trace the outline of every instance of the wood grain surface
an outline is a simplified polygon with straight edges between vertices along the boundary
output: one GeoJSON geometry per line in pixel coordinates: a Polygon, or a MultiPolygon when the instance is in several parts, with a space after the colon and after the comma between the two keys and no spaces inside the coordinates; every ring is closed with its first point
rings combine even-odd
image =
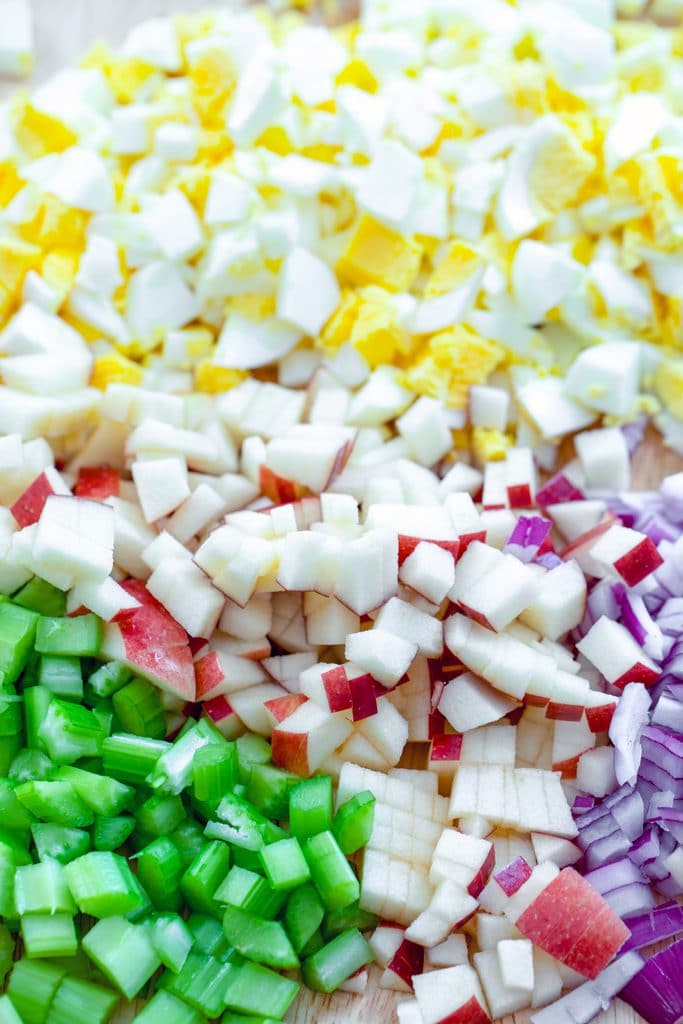
{"type": "MultiPolygon", "coordinates": [[[[204,10],[210,6],[226,9],[241,7],[239,0],[209,3],[205,0],[32,0],[36,30],[37,63],[34,78],[39,82],[59,68],[73,64],[94,41],[101,39],[118,44],[134,24],[146,18],[168,13],[204,10]]],[[[379,972],[373,968],[367,992],[363,997],[341,994],[325,997],[304,991],[286,1017],[293,1024],[386,1024],[395,1019],[395,1004],[405,997],[378,987],[379,972]]],[[[652,431],[636,456],[634,479],[640,488],[655,487],[664,475],[683,469],[683,459],[663,449],[656,435],[652,431]]],[[[642,1024],[642,1018],[618,1000],[597,1020],[595,1024],[642,1024]]],[[[424,746],[414,744],[401,762],[410,767],[422,767],[425,755],[424,746]]],[[[115,1024],[127,1024],[135,1015],[135,1005],[129,1004],[115,1017],[115,1024]]],[[[523,1012],[505,1018],[501,1024],[528,1024],[531,1012],[523,1012]]],[[[0,76],[0,97],[8,94],[18,84],[0,76]]],[[[342,0],[338,7],[347,9],[353,1],[342,0]]]]}

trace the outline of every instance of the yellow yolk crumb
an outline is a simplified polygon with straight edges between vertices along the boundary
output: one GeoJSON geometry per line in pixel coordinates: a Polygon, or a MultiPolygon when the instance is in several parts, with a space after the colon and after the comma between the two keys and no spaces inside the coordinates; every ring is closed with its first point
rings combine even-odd
{"type": "Polygon", "coordinates": [[[96,358],[93,366],[90,385],[104,391],[109,384],[120,383],[136,386],[141,384],[143,379],[143,372],[142,368],[121,354],[115,352],[96,358]]]}
{"type": "Polygon", "coordinates": [[[483,464],[489,461],[500,461],[504,459],[512,443],[510,436],[494,428],[473,427],[470,440],[472,451],[477,461],[483,464]]]}
{"type": "Polygon", "coordinates": [[[203,125],[214,128],[222,126],[227,104],[237,84],[237,74],[229,55],[219,48],[206,50],[190,65],[189,78],[191,85],[191,100],[203,125]]]}
{"type": "Polygon", "coordinates": [[[655,391],[669,412],[678,419],[683,419],[683,359],[663,361],[658,368],[655,377],[655,391]]]}
{"type": "Polygon", "coordinates": [[[0,281],[7,292],[16,299],[21,288],[26,273],[32,269],[37,270],[40,266],[42,255],[40,248],[20,240],[8,237],[0,239],[0,281]]]}
{"type": "Polygon", "coordinates": [[[204,359],[195,367],[194,383],[195,389],[200,392],[210,394],[215,394],[227,391],[235,387],[250,375],[246,371],[216,366],[208,359],[204,359]]]}
{"type": "Polygon", "coordinates": [[[14,134],[22,150],[32,159],[37,159],[48,154],[62,152],[76,143],[78,137],[64,122],[35,108],[30,102],[20,101],[15,108],[13,118],[14,134]]]}
{"type": "Polygon", "coordinates": [[[410,369],[406,370],[402,376],[404,385],[420,394],[444,399],[449,406],[460,409],[466,407],[470,385],[483,383],[504,358],[504,350],[496,343],[485,339],[467,326],[458,325],[435,335],[427,342],[425,350],[410,369]]]}
{"type": "Polygon", "coordinates": [[[559,212],[576,199],[596,165],[595,158],[583,149],[572,135],[568,133],[561,139],[555,138],[540,149],[534,161],[530,176],[530,187],[532,192],[548,211],[555,213],[559,212]]]}
{"type": "Polygon", "coordinates": [[[429,299],[438,297],[455,289],[469,279],[481,263],[481,258],[475,249],[466,243],[459,241],[452,243],[447,254],[438,265],[430,277],[424,292],[425,298],[429,299]]]}
{"type": "Polygon", "coordinates": [[[155,73],[155,68],[138,58],[132,57],[117,57],[105,43],[96,43],[85,56],[82,62],[82,67],[100,70],[105,77],[118,103],[123,104],[132,103],[142,88],[155,73]]]}
{"type": "Polygon", "coordinates": [[[383,289],[373,286],[362,290],[359,296],[359,303],[351,332],[350,341],[372,368],[393,362],[400,351],[404,350],[406,340],[390,295],[383,289]]]}
{"type": "Polygon", "coordinates": [[[376,284],[392,292],[408,291],[419,272],[423,249],[412,239],[408,238],[386,226],[368,215],[363,215],[358,222],[346,248],[338,262],[337,269],[339,276],[348,283],[357,285],[376,284]]]}

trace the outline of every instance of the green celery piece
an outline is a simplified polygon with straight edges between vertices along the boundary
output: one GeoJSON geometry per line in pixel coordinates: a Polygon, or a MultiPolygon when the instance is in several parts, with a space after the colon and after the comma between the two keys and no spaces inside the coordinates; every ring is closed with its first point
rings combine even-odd
{"type": "Polygon", "coordinates": [[[359,900],[360,890],[358,880],[349,863],[337,844],[336,840],[331,832],[324,832],[308,838],[303,845],[304,855],[308,863],[312,878],[324,904],[328,910],[337,910],[359,900]]]}
{"type": "Polygon", "coordinates": [[[106,1024],[119,1002],[119,996],[110,990],[88,980],[74,977],[68,977],[63,979],[51,1004],[46,1024],[106,1024]]]}
{"type": "Polygon", "coordinates": [[[284,923],[295,950],[300,954],[322,923],[325,911],[322,903],[315,888],[312,884],[306,884],[293,892],[289,898],[284,917],[284,923]]]}
{"type": "Polygon", "coordinates": [[[63,616],[66,611],[66,594],[44,580],[36,576],[23,586],[12,598],[12,603],[46,616],[63,616]]]}
{"type": "Polygon", "coordinates": [[[271,844],[262,848],[259,853],[265,873],[273,888],[277,890],[290,890],[298,887],[310,880],[310,871],[298,840],[294,836],[271,844]]]}
{"type": "Polygon", "coordinates": [[[38,668],[37,682],[55,695],[66,699],[81,700],[83,696],[83,682],[80,659],[72,656],[48,655],[41,655],[38,668]]]}
{"type": "MultiPolygon", "coordinates": [[[[18,783],[43,779],[49,776],[54,768],[53,762],[41,751],[36,749],[24,748],[17,754],[13,760],[7,777],[12,781],[18,783]]],[[[3,817],[0,813],[0,821],[3,817]]]]}
{"type": "Polygon", "coordinates": [[[293,835],[300,840],[324,831],[329,831],[332,826],[333,798],[332,778],[328,775],[321,775],[301,781],[292,789],[289,799],[289,814],[290,828],[293,835]]]}
{"type": "Polygon", "coordinates": [[[206,842],[202,826],[196,821],[192,819],[186,819],[169,835],[180,852],[185,867],[189,866],[197,855],[203,848],[206,842]]]}
{"type": "Polygon", "coordinates": [[[0,778],[0,821],[5,828],[14,830],[25,831],[29,829],[34,818],[18,799],[15,792],[15,786],[8,779],[0,778]]]}
{"type": "Polygon", "coordinates": [[[0,825],[0,853],[4,854],[9,851],[18,865],[29,864],[33,861],[29,851],[29,833],[16,830],[11,830],[0,825]]]}
{"type": "Polygon", "coordinates": [[[49,704],[46,716],[39,728],[38,733],[45,745],[48,754],[56,764],[71,764],[82,757],[96,757],[100,755],[107,731],[95,713],[82,705],[55,698],[49,704]]]}
{"type": "Polygon", "coordinates": [[[236,971],[229,984],[225,1002],[228,1009],[252,1015],[265,1014],[271,1017],[282,1018],[296,996],[299,989],[298,983],[282,976],[263,966],[246,961],[236,971]]]}
{"type": "Polygon", "coordinates": [[[375,796],[369,791],[363,791],[356,794],[339,807],[333,821],[332,831],[342,851],[347,855],[355,853],[367,844],[371,836],[374,820],[375,796]]]}
{"type": "Polygon", "coordinates": [[[56,913],[54,914],[31,914],[21,918],[21,932],[25,955],[30,958],[69,957],[78,951],[78,942],[73,917],[66,913],[56,913]]]}
{"type": "Polygon", "coordinates": [[[35,649],[42,654],[55,654],[85,657],[94,657],[98,655],[102,637],[102,621],[91,613],[74,617],[53,617],[43,616],[38,620],[35,636],[35,649]]]}
{"type": "Polygon", "coordinates": [[[182,801],[179,796],[162,793],[154,793],[136,809],[135,815],[139,829],[153,836],[169,835],[179,826],[186,817],[186,812],[182,801]]]}
{"type": "Polygon", "coordinates": [[[278,914],[285,902],[288,893],[274,890],[266,878],[250,870],[237,865],[232,867],[213,895],[218,903],[238,907],[256,916],[268,919],[273,918],[278,914]]]}
{"type": "Polygon", "coordinates": [[[4,981],[7,974],[12,967],[15,945],[15,941],[13,936],[5,925],[0,923],[0,987],[4,986],[4,981]]]}
{"type": "Polygon", "coordinates": [[[360,908],[358,903],[354,903],[346,907],[331,911],[325,917],[323,928],[324,935],[327,940],[344,931],[355,928],[362,932],[376,927],[379,921],[377,916],[360,908]]]}
{"type": "Polygon", "coordinates": [[[50,823],[34,822],[31,827],[32,837],[40,860],[44,861],[50,858],[65,864],[87,853],[90,846],[90,837],[86,831],[61,825],[50,823]]]}
{"type": "Polygon", "coordinates": [[[79,910],[94,917],[105,918],[129,913],[138,909],[143,901],[139,886],[125,858],[111,852],[93,851],[67,864],[64,869],[67,883],[79,910]]]}
{"type": "Polygon", "coordinates": [[[21,735],[18,733],[14,735],[4,735],[0,736],[0,777],[7,777],[10,766],[17,754],[21,750],[22,740],[21,735]]]}
{"type": "Polygon", "coordinates": [[[83,937],[82,944],[84,951],[109,981],[129,999],[135,997],[161,964],[156,953],[147,926],[132,923],[119,916],[113,916],[100,921],[83,937]]]}
{"type": "Polygon", "coordinates": [[[109,777],[79,768],[64,766],[54,773],[54,778],[69,782],[84,802],[98,815],[113,817],[129,807],[135,795],[133,788],[109,777]]]}
{"type": "Polygon", "coordinates": [[[225,745],[227,741],[206,717],[191,725],[176,738],[171,746],[160,757],[152,770],[149,781],[152,788],[177,795],[191,783],[193,757],[199,748],[210,743],[225,745]]]}
{"type": "Polygon", "coordinates": [[[238,765],[236,747],[234,743],[226,743],[225,745],[211,744],[199,748],[194,755],[192,765],[192,779],[193,793],[196,800],[204,804],[213,812],[224,795],[232,790],[237,780],[238,765]]]}
{"type": "Polygon", "coordinates": [[[224,932],[221,922],[215,918],[210,916],[193,912],[188,918],[186,924],[192,938],[194,951],[211,956],[223,963],[234,959],[235,955],[234,949],[230,946],[224,932]]]}
{"type": "Polygon", "coordinates": [[[169,742],[123,733],[118,733],[107,737],[102,744],[103,769],[106,774],[124,782],[137,786],[145,783],[163,753],[171,749],[169,742]]]}
{"type": "Polygon", "coordinates": [[[115,851],[125,843],[132,833],[135,827],[135,819],[131,816],[126,815],[109,817],[97,815],[92,828],[92,841],[94,849],[102,851],[115,851]]]}
{"type": "Polygon", "coordinates": [[[230,849],[226,844],[218,842],[209,842],[198,854],[182,876],[180,886],[184,897],[191,907],[198,911],[216,916],[220,915],[220,907],[214,895],[219,885],[226,876],[230,863],[230,849]]]}
{"type": "MultiPolygon", "coordinates": [[[[246,849],[256,852],[264,845],[287,837],[287,833],[272,822],[246,800],[234,794],[227,794],[220,803],[217,809],[217,818],[229,827],[216,830],[216,836],[246,849]]],[[[208,827],[218,823],[209,822],[205,831],[209,835],[208,827]]]]}
{"type": "Polygon", "coordinates": [[[158,837],[136,854],[139,879],[155,907],[160,910],[177,911],[181,909],[182,903],[180,881],[183,874],[182,860],[177,849],[168,837],[158,837]]]}
{"type": "Polygon", "coordinates": [[[77,910],[67,884],[63,865],[56,861],[45,861],[45,862],[18,867],[15,876],[15,904],[19,915],[62,913],[73,916],[77,910]]]}
{"type": "Polygon", "coordinates": [[[282,969],[296,969],[299,965],[299,960],[282,925],[278,922],[259,918],[237,908],[229,906],[225,909],[223,920],[223,928],[229,942],[246,959],[272,967],[282,969]]]}
{"type": "Polygon", "coordinates": [[[238,762],[239,781],[246,786],[249,780],[253,766],[259,764],[268,764],[271,760],[271,748],[267,741],[258,735],[248,733],[237,738],[235,742],[237,750],[238,762]]]}
{"type": "Polygon", "coordinates": [[[135,677],[121,688],[115,691],[112,698],[114,712],[124,731],[136,735],[160,739],[164,739],[166,734],[166,721],[160,689],[139,677],[135,677]]]}
{"type": "Polygon", "coordinates": [[[45,1024],[52,1000],[65,974],[65,970],[48,963],[23,958],[15,963],[7,988],[7,993],[10,997],[24,1024],[45,1024]]]}
{"type": "Polygon", "coordinates": [[[34,685],[24,689],[24,707],[26,738],[27,747],[45,752],[46,746],[40,734],[40,728],[47,714],[53,695],[44,687],[34,685]]]}
{"type": "Polygon", "coordinates": [[[309,940],[301,950],[299,955],[302,960],[307,958],[322,949],[325,944],[325,941],[322,933],[322,929],[317,929],[313,934],[309,940]]]}
{"type": "Polygon", "coordinates": [[[154,915],[149,922],[151,940],[156,953],[163,965],[175,973],[179,973],[183,966],[193,946],[194,937],[187,924],[179,914],[168,913],[154,915]]]}
{"type": "Polygon", "coordinates": [[[0,737],[9,737],[18,736],[22,731],[23,725],[22,702],[21,696],[14,694],[13,687],[0,691],[0,737]]]}
{"type": "Polygon", "coordinates": [[[2,602],[0,606],[0,671],[3,675],[5,685],[14,683],[22,672],[33,652],[37,626],[40,616],[35,612],[12,603],[2,602]]]}
{"type": "Polygon", "coordinates": [[[14,879],[17,867],[17,857],[12,849],[5,846],[0,846],[0,917],[6,921],[14,921],[18,916],[14,900],[14,879]]]}
{"type": "Polygon", "coordinates": [[[289,815],[289,803],[290,793],[301,781],[298,776],[271,765],[258,765],[253,765],[247,786],[246,797],[262,814],[274,820],[280,820],[287,819],[289,815]]]}
{"type": "Polygon", "coordinates": [[[101,664],[88,678],[88,685],[95,695],[101,698],[109,698],[118,690],[131,680],[133,674],[131,670],[120,662],[114,661],[101,664]]]}
{"type": "Polygon", "coordinates": [[[136,1024],[203,1024],[203,1019],[194,1009],[170,992],[161,990],[157,992],[147,1005],[133,1019],[136,1024]]]}
{"type": "Polygon", "coordinates": [[[302,968],[302,976],[306,985],[313,990],[328,993],[336,990],[341,984],[362,967],[374,961],[374,955],[371,948],[358,929],[351,929],[338,935],[318,951],[304,961],[302,968]]]}
{"type": "Polygon", "coordinates": [[[9,996],[5,994],[0,996],[0,1024],[24,1024],[9,996]]]}
{"type": "Polygon", "coordinates": [[[277,1020],[273,1018],[240,1014],[230,1011],[226,1011],[220,1019],[220,1024],[284,1024],[283,1020],[277,1020]]]}
{"type": "Polygon", "coordinates": [[[183,967],[178,974],[168,972],[162,976],[160,986],[190,1005],[198,1012],[212,1019],[221,1013],[225,1005],[227,991],[234,975],[239,968],[232,962],[222,963],[214,957],[191,951],[187,958],[183,967]]]}
{"type": "Polygon", "coordinates": [[[66,781],[34,781],[21,784],[15,790],[18,799],[35,817],[47,822],[78,828],[90,826],[94,819],[94,814],[84,801],[80,798],[71,784],[66,781]]]}

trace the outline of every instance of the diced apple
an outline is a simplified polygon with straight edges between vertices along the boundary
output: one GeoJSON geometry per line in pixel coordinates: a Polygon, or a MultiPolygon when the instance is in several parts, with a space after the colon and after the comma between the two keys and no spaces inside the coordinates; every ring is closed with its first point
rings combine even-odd
{"type": "Polygon", "coordinates": [[[80,607],[84,607],[106,621],[110,621],[120,612],[134,609],[139,607],[139,602],[111,577],[107,577],[104,581],[97,583],[77,583],[70,592],[67,599],[67,609],[69,613],[80,607]]]}
{"type": "Polygon", "coordinates": [[[460,965],[419,975],[413,980],[417,1000],[424,1024],[488,1024],[491,1020],[477,975],[469,965],[460,965]]]}
{"type": "Polygon", "coordinates": [[[570,560],[550,570],[538,580],[536,594],[533,600],[523,611],[520,616],[522,621],[542,635],[555,641],[569,630],[575,628],[581,621],[585,612],[586,596],[586,581],[583,573],[576,562],[570,560]]]}
{"type": "Polygon", "coordinates": [[[615,570],[629,587],[634,587],[663,564],[664,559],[650,538],[637,531],[615,524],[598,538],[589,553],[596,563],[604,567],[606,574],[615,570]]]}
{"type": "Polygon", "coordinates": [[[416,645],[419,653],[431,658],[439,658],[443,651],[443,627],[440,621],[398,598],[391,598],[381,609],[375,621],[375,628],[394,635],[416,645]]]}
{"type": "Polygon", "coordinates": [[[266,448],[266,466],[280,477],[289,480],[294,480],[318,494],[326,490],[343,469],[350,455],[356,434],[352,428],[319,424],[296,424],[284,435],[270,441],[266,448]]]}
{"type": "Polygon", "coordinates": [[[444,506],[453,529],[460,542],[460,555],[464,554],[470,544],[475,541],[483,543],[487,540],[486,530],[482,522],[481,517],[469,493],[450,493],[445,497],[444,506]]]}
{"type": "Polygon", "coordinates": [[[381,922],[375,929],[368,940],[374,954],[378,966],[383,969],[387,967],[403,942],[405,930],[396,922],[381,922]]]}
{"type": "Polygon", "coordinates": [[[346,640],[345,655],[348,660],[352,661],[368,672],[385,687],[390,687],[396,684],[408,670],[417,652],[417,643],[381,629],[371,629],[348,635],[346,640]]]}
{"type": "Polygon", "coordinates": [[[488,1005],[493,1016],[497,1019],[516,1012],[530,1005],[531,997],[530,991],[525,988],[509,986],[503,979],[498,951],[482,951],[474,954],[474,962],[488,1005]]]}
{"type": "Polygon", "coordinates": [[[416,943],[404,938],[388,963],[380,980],[380,987],[411,993],[413,991],[412,982],[413,976],[423,973],[425,953],[424,948],[416,943]]]}
{"type": "Polygon", "coordinates": [[[18,525],[23,528],[38,522],[49,495],[69,495],[70,491],[60,473],[48,465],[11,506],[11,511],[18,525]]]}
{"type": "Polygon", "coordinates": [[[481,726],[497,721],[518,706],[516,701],[497,692],[487,683],[479,679],[470,672],[464,672],[446,684],[438,704],[438,708],[456,732],[463,733],[481,726]]]}
{"type": "Polygon", "coordinates": [[[190,559],[165,559],[153,572],[147,582],[147,589],[191,636],[209,638],[213,633],[219,621],[225,602],[224,595],[214,587],[202,570],[190,559]]]}
{"type": "Polygon", "coordinates": [[[536,596],[538,584],[535,573],[512,555],[501,555],[500,560],[472,585],[458,603],[469,615],[481,624],[498,631],[503,629],[527,607],[532,603],[536,596]]]}
{"type": "Polygon", "coordinates": [[[315,591],[321,594],[331,595],[334,591],[342,557],[342,544],[339,538],[310,531],[289,533],[284,539],[277,576],[279,586],[288,591],[315,591]]]}
{"type": "Polygon", "coordinates": [[[405,938],[422,946],[432,947],[444,941],[453,929],[462,925],[474,915],[478,908],[477,901],[459,883],[445,880],[439,883],[429,905],[407,929],[405,938]]]}
{"type": "Polygon", "coordinates": [[[343,717],[326,712],[311,700],[299,708],[284,722],[274,728],[272,735],[272,752],[273,760],[278,766],[294,772],[304,777],[308,777],[316,771],[330,753],[342,745],[352,732],[352,724],[343,717]]]}
{"type": "Polygon", "coordinates": [[[625,626],[602,615],[577,645],[578,650],[599,670],[609,683],[620,689],[630,682],[641,682],[647,686],[653,685],[658,679],[661,673],[656,665],[645,653],[625,626]]]}
{"type": "Polygon", "coordinates": [[[499,942],[508,939],[519,938],[520,934],[512,923],[506,917],[496,914],[479,912],[476,919],[476,937],[479,948],[483,950],[496,950],[499,942]]]}
{"type": "Polygon", "coordinates": [[[533,456],[530,448],[522,447],[517,447],[509,449],[505,462],[505,485],[507,493],[507,505],[511,508],[530,508],[535,504],[536,481],[536,471],[533,456]]]}
{"type": "Polygon", "coordinates": [[[47,578],[52,574],[65,574],[77,582],[102,582],[111,572],[113,565],[114,539],[114,514],[108,505],[86,499],[53,494],[47,497],[37,525],[33,544],[32,555],[37,572],[47,578]]]}
{"type": "Polygon", "coordinates": [[[200,701],[206,701],[218,696],[231,694],[238,690],[254,686],[264,681],[266,677],[260,664],[247,658],[231,656],[216,650],[212,650],[195,662],[195,670],[197,690],[196,699],[200,701]]]}
{"type": "Polygon", "coordinates": [[[185,461],[180,458],[173,457],[133,462],[131,471],[144,517],[149,524],[170,514],[191,494],[187,478],[187,467],[185,461]]]}
{"type": "Polygon", "coordinates": [[[335,588],[335,596],[356,614],[363,615],[384,604],[396,593],[398,577],[398,543],[396,534],[386,529],[372,529],[362,537],[350,542],[345,546],[344,553],[339,565],[339,572],[335,588]]]}
{"type": "Polygon", "coordinates": [[[452,934],[443,942],[425,951],[425,957],[427,965],[432,968],[455,966],[469,963],[469,957],[466,936],[462,934],[452,934]]]}
{"type": "Polygon", "coordinates": [[[224,696],[218,696],[204,703],[203,710],[223,736],[229,740],[235,739],[245,731],[243,724],[224,696]]]}
{"type": "Polygon", "coordinates": [[[451,554],[437,544],[422,541],[418,543],[413,551],[401,564],[399,575],[401,582],[435,604],[440,604],[453,585],[455,576],[454,560],[451,554]]]}
{"type": "Polygon", "coordinates": [[[365,717],[358,723],[357,729],[380,753],[387,764],[392,766],[398,763],[408,738],[408,726],[406,721],[396,708],[388,701],[382,699],[377,706],[377,712],[373,715],[365,717]]]}
{"type": "Polygon", "coordinates": [[[629,489],[630,481],[630,458],[625,435],[619,427],[608,427],[600,429],[583,432],[575,436],[575,447],[589,488],[600,488],[618,492],[629,489]]]}
{"type": "Polygon", "coordinates": [[[308,591],[304,596],[304,611],[306,623],[306,635],[310,646],[330,646],[344,643],[347,635],[356,632],[360,629],[360,617],[334,597],[329,597],[308,591]]]}
{"type": "Polygon", "coordinates": [[[560,868],[572,865],[582,857],[582,851],[571,841],[554,836],[550,836],[539,833],[530,833],[535,855],[538,862],[551,861],[560,868]]]}
{"type": "Polygon", "coordinates": [[[532,872],[532,869],[523,857],[518,857],[504,868],[495,872],[493,878],[508,898],[514,895],[529,878],[532,872]]]}
{"type": "Polygon", "coordinates": [[[307,668],[316,663],[316,656],[314,652],[302,652],[296,654],[280,655],[263,659],[262,666],[277,682],[290,692],[297,693],[300,689],[300,675],[307,668]]]}
{"type": "Polygon", "coordinates": [[[449,879],[463,885],[472,896],[477,897],[481,892],[489,878],[494,864],[494,849],[492,843],[487,840],[466,835],[456,829],[450,828],[443,831],[435,848],[430,871],[430,882],[435,885],[449,879]]]}

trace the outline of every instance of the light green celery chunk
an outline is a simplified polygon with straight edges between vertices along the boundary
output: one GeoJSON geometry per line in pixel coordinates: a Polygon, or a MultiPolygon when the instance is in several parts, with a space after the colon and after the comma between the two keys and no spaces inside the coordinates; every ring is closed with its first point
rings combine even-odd
{"type": "Polygon", "coordinates": [[[115,916],[99,921],[83,938],[82,945],[85,952],[111,983],[129,999],[133,999],[158,968],[161,962],[152,943],[148,928],[144,925],[133,924],[122,917],[115,916]]]}
{"type": "Polygon", "coordinates": [[[68,957],[77,953],[78,943],[73,917],[65,913],[34,914],[21,917],[21,933],[24,946],[25,955],[31,958],[68,957]]]}
{"type": "Polygon", "coordinates": [[[81,911],[95,917],[103,918],[127,914],[137,909],[143,901],[138,883],[125,858],[111,852],[93,851],[71,862],[64,868],[66,880],[76,904],[81,911]]]}
{"type": "Polygon", "coordinates": [[[203,1019],[193,1008],[171,993],[162,990],[158,992],[134,1019],[135,1024],[203,1024],[203,1019]]]}
{"type": "Polygon", "coordinates": [[[46,1024],[105,1024],[110,1018],[119,1001],[119,996],[110,990],[84,979],[67,977],[61,983],[51,1005],[46,1024]]]}
{"type": "Polygon", "coordinates": [[[0,1024],[23,1024],[21,1019],[9,996],[5,994],[0,996],[0,1024]]]}
{"type": "Polygon", "coordinates": [[[24,866],[17,868],[15,879],[15,903],[17,911],[20,915],[33,914],[52,914],[61,913],[72,915],[76,913],[76,907],[68,887],[63,866],[57,860],[51,860],[41,863],[24,866]]]}

